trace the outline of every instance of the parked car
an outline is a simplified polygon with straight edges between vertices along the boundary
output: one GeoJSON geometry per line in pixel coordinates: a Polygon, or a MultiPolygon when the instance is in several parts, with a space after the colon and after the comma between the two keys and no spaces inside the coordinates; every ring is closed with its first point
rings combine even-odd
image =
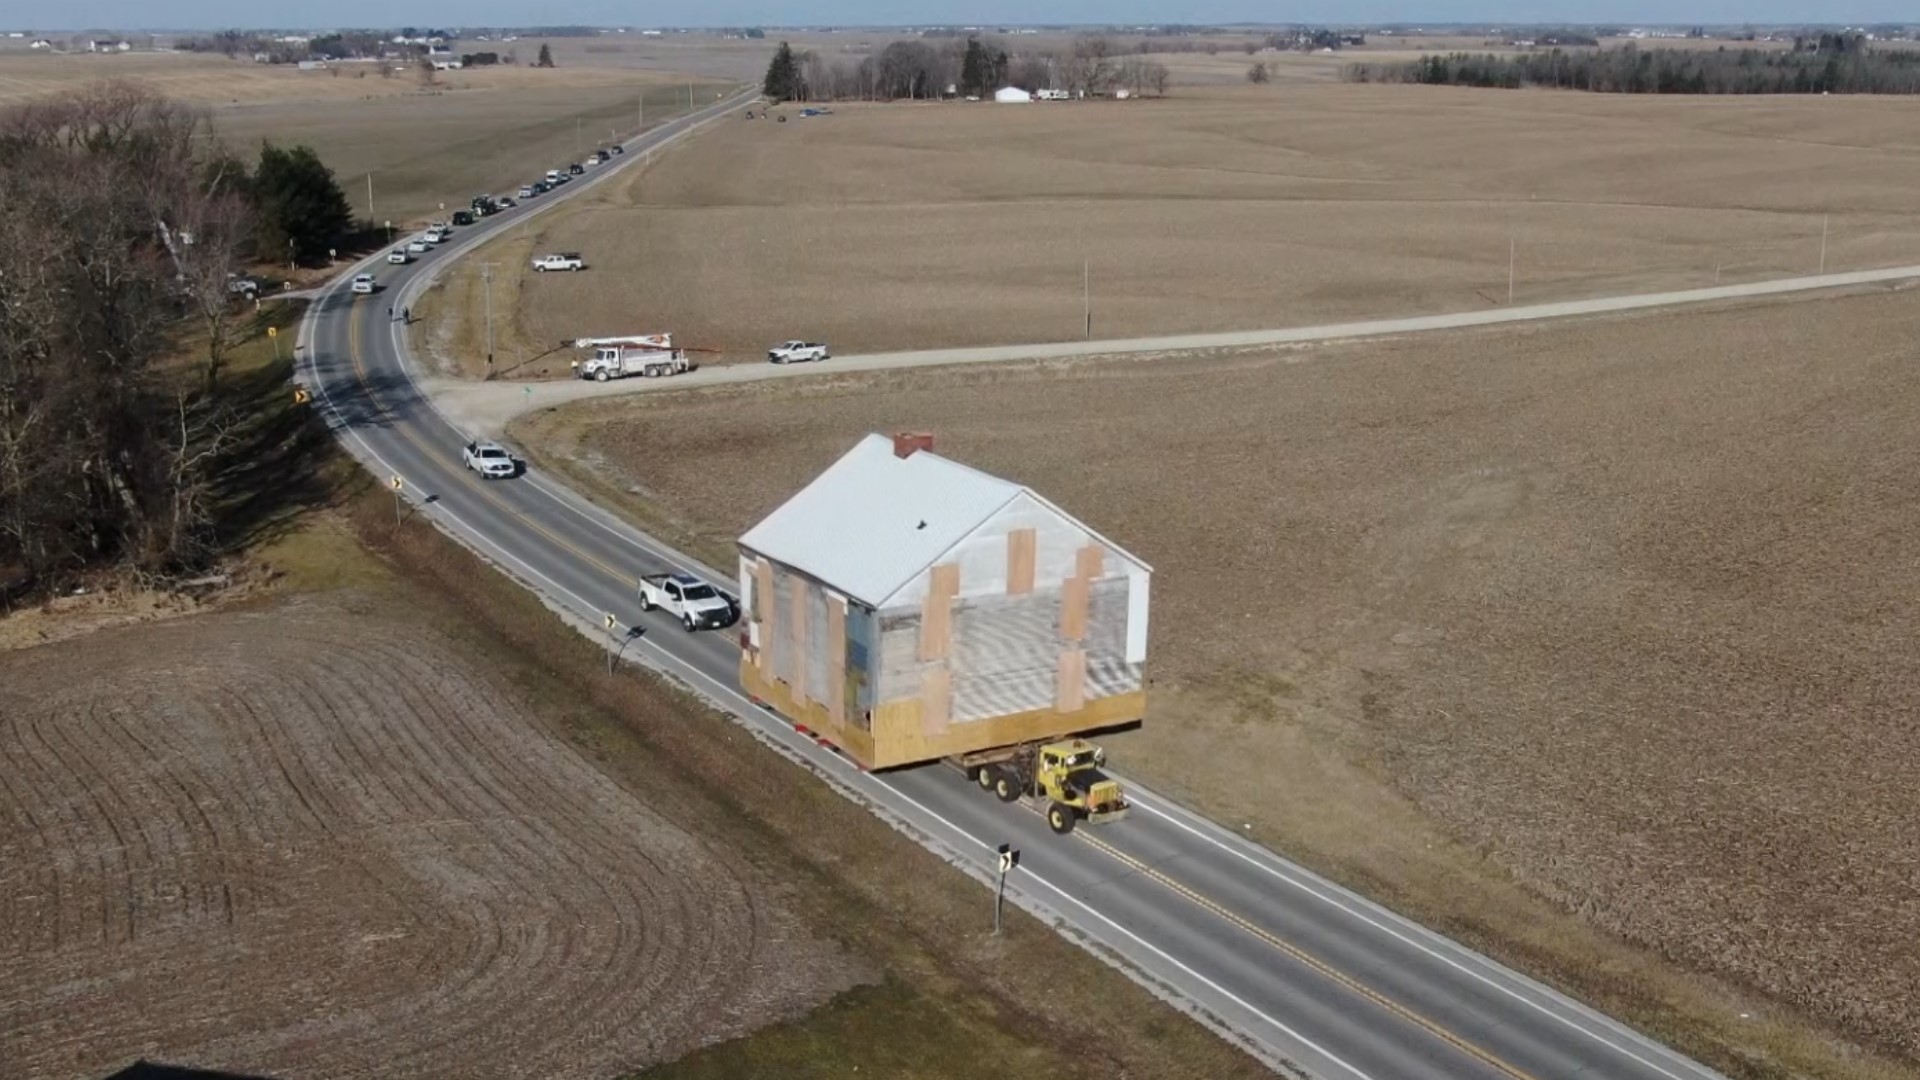
{"type": "Polygon", "coordinates": [[[359,294],[371,294],[376,291],[377,283],[373,275],[364,273],[353,277],[350,288],[352,293],[359,294]]]}
{"type": "Polygon", "coordinates": [[[494,201],[496,211],[502,211],[513,208],[516,204],[514,198],[507,196],[499,196],[494,201]]]}
{"type": "Polygon", "coordinates": [[[608,148],[612,155],[620,155],[624,153],[624,148],[618,144],[614,144],[608,148]]]}
{"type": "Polygon", "coordinates": [[[405,248],[401,247],[395,249],[388,253],[386,260],[388,263],[398,265],[405,265],[411,262],[411,257],[405,248]]]}
{"type": "Polygon", "coordinates": [[[421,239],[430,245],[437,245],[442,242],[447,238],[447,234],[438,228],[433,228],[422,234],[421,239]]]}
{"type": "Polygon", "coordinates": [[[519,189],[518,194],[519,198],[523,199],[532,198],[539,194],[535,185],[524,185],[519,189]]]}
{"type": "Polygon", "coordinates": [[[545,175],[544,179],[549,185],[559,183],[564,174],[562,170],[556,169],[549,169],[545,175]]]}
{"type": "Polygon", "coordinates": [[[822,361],[830,358],[830,351],[826,344],[792,340],[768,350],[768,358],[771,363],[782,364],[799,362],[822,361]]]}
{"type": "Polygon", "coordinates": [[[407,243],[406,247],[406,251],[411,254],[420,254],[425,253],[430,250],[430,246],[424,237],[416,237],[407,243]]]}
{"type": "Polygon", "coordinates": [[[517,474],[519,465],[509,452],[497,443],[489,442],[471,442],[463,449],[463,463],[466,469],[477,472],[483,479],[510,478],[517,474]]]}
{"type": "Polygon", "coordinates": [[[230,274],[226,286],[228,295],[250,300],[255,299],[264,291],[264,284],[258,279],[250,276],[237,274],[230,274]]]}
{"type": "Polygon", "coordinates": [[[642,576],[637,585],[638,601],[642,611],[660,610],[677,617],[689,633],[704,628],[723,628],[733,623],[737,617],[736,607],[714,587],[691,574],[674,573],[642,576]]]}
{"type": "Polygon", "coordinates": [[[584,259],[577,253],[557,253],[539,256],[532,261],[532,267],[536,272],[559,271],[579,271],[585,268],[584,259]]]}
{"type": "Polygon", "coordinates": [[[584,166],[579,162],[568,164],[568,175],[583,175],[586,171],[584,166]]]}

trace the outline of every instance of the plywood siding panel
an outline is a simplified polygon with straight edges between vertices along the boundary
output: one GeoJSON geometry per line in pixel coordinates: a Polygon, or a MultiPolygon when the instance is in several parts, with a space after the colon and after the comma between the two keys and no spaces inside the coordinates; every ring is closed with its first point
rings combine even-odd
{"type": "Polygon", "coordinates": [[[790,575],[770,567],[768,571],[761,609],[763,620],[761,639],[765,654],[762,666],[769,677],[790,683],[793,658],[793,648],[784,597],[789,586],[790,575]]]}
{"type": "Polygon", "coordinates": [[[923,675],[921,723],[924,734],[931,738],[942,737],[947,733],[951,717],[952,681],[950,673],[943,669],[931,669],[923,675]]]}
{"type": "Polygon", "coordinates": [[[1096,543],[1090,543],[1080,548],[1076,556],[1076,576],[1091,580],[1099,579],[1104,571],[1105,553],[1103,547],[1096,543]]]}
{"type": "Polygon", "coordinates": [[[1076,649],[1066,649],[1059,654],[1057,665],[1054,708],[1063,715],[1079,712],[1085,704],[1085,685],[1086,657],[1084,652],[1076,649]]]}
{"type": "Polygon", "coordinates": [[[1007,534],[1007,581],[1006,592],[1010,595],[1024,595],[1032,592],[1035,585],[1037,534],[1033,528],[1019,528],[1007,534]]]}
{"type": "Polygon", "coordinates": [[[838,721],[844,723],[847,718],[848,685],[846,615],[845,603],[835,598],[828,598],[826,605],[825,634],[826,654],[827,702],[830,714],[838,721]]]}
{"type": "Polygon", "coordinates": [[[1084,577],[1074,577],[1066,580],[1061,587],[1061,601],[1060,636],[1064,641],[1078,643],[1085,638],[1088,624],[1090,595],[1090,582],[1084,577]]]}
{"type": "Polygon", "coordinates": [[[918,659],[924,662],[938,661],[946,657],[950,643],[952,598],[936,593],[929,593],[923,602],[919,630],[918,659]]]}
{"type": "Polygon", "coordinates": [[[807,696],[811,701],[829,702],[832,691],[831,657],[837,650],[829,635],[827,611],[830,601],[825,589],[809,578],[806,585],[807,631],[805,651],[807,659],[807,696]]]}
{"type": "Polygon", "coordinates": [[[809,663],[807,648],[808,632],[808,592],[806,580],[798,575],[788,575],[787,605],[787,636],[792,654],[791,665],[785,673],[797,701],[819,700],[809,697],[807,692],[809,663]]]}

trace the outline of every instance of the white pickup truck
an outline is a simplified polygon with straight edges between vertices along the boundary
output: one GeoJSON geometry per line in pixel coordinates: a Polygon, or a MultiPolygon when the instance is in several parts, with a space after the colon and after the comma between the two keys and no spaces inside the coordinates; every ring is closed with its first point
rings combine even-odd
{"type": "Polygon", "coordinates": [[[830,351],[826,344],[792,340],[770,349],[767,356],[771,363],[782,364],[799,362],[822,361],[830,358],[830,351]]]}
{"type": "Polygon", "coordinates": [[[577,253],[557,253],[539,256],[532,260],[532,267],[536,272],[559,271],[579,271],[585,268],[584,259],[577,253]]]}
{"type": "Polygon", "coordinates": [[[503,446],[490,442],[471,442],[463,448],[463,463],[466,469],[477,472],[483,479],[510,478],[518,474],[518,463],[503,446]]]}
{"type": "Polygon", "coordinates": [[[709,584],[690,574],[674,573],[642,576],[637,585],[638,603],[643,612],[660,610],[677,617],[689,633],[704,628],[723,628],[735,622],[737,612],[732,602],[709,584]]]}

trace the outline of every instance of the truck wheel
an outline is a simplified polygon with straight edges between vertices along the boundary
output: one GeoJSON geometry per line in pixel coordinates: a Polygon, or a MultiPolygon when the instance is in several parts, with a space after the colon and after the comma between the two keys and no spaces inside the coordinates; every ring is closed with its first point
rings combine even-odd
{"type": "Polygon", "coordinates": [[[1056,802],[1049,805],[1047,813],[1047,820],[1050,828],[1055,834],[1066,835],[1072,831],[1076,823],[1076,815],[1072,808],[1056,802]]]}
{"type": "Polygon", "coordinates": [[[602,368],[595,373],[595,377],[596,381],[604,382],[609,380],[610,374],[607,369],[602,368]]]}
{"type": "Polygon", "coordinates": [[[994,768],[993,791],[1000,801],[1010,803],[1016,801],[1020,793],[1018,787],[1014,784],[1012,776],[1003,768],[994,768]]]}
{"type": "Polygon", "coordinates": [[[987,767],[977,767],[970,770],[971,777],[981,790],[992,791],[994,777],[991,769],[987,767]]]}
{"type": "Polygon", "coordinates": [[[642,591],[638,597],[638,602],[640,609],[644,612],[652,612],[654,605],[648,596],[642,591]]]}
{"type": "Polygon", "coordinates": [[[697,624],[694,618],[690,615],[685,615],[682,620],[685,630],[689,633],[695,632],[697,628],[697,624]]]}

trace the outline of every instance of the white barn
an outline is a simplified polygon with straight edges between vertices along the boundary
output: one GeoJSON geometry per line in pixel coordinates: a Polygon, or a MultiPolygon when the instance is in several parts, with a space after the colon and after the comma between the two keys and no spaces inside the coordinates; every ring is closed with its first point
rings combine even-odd
{"type": "Polygon", "coordinates": [[[1009,86],[995,90],[994,101],[998,103],[1032,103],[1033,95],[1028,91],[1015,87],[1009,86]]]}
{"type": "Polygon", "coordinates": [[[744,621],[741,680],[752,696],[829,739],[866,766],[881,768],[1129,723],[1143,717],[1150,567],[1035,492],[932,453],[930,435],[868,436],[739,540],[739,577],[744,621]]]}

